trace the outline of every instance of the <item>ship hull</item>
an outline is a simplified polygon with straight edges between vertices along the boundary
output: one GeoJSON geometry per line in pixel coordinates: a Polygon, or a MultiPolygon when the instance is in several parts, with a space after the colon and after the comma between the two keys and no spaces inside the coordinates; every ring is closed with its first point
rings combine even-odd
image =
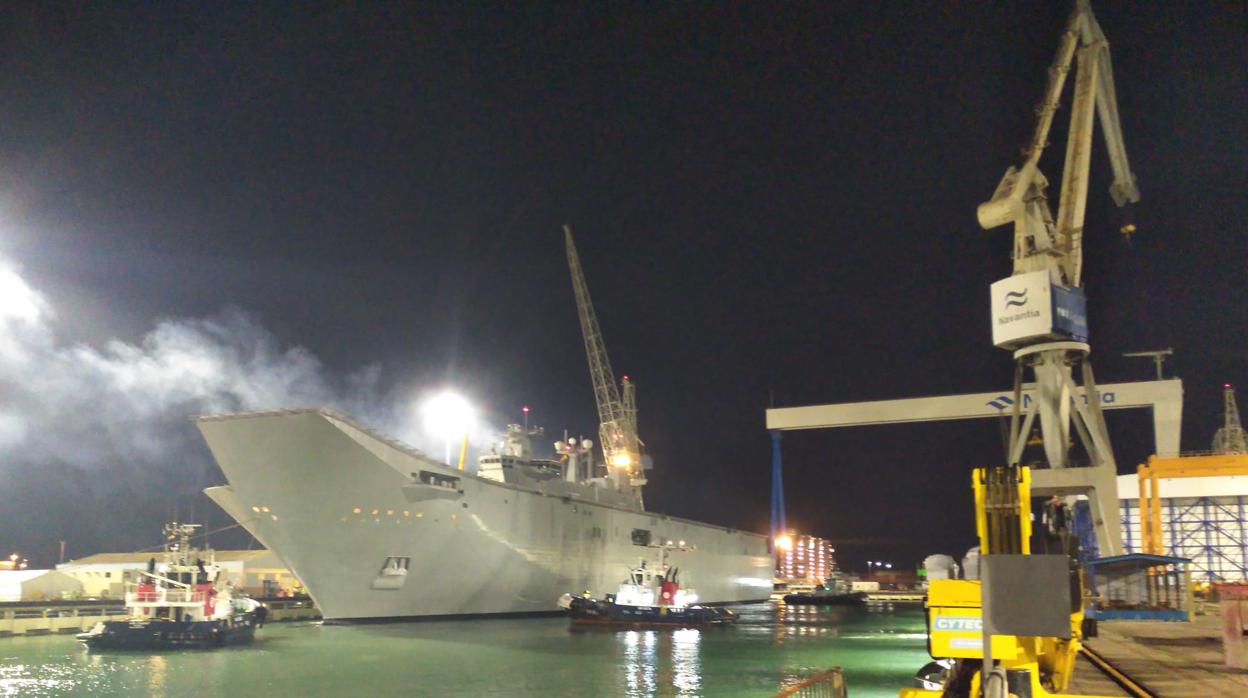
{"type": "Polygon", "coordinates": [[[328,621],[543,614],[558,612],[557,598],[569,589],[600,595],[615,589],[624,573],[649,552],[634,544],[636,531],[648,531],[652,541],[684,541],[687,549],[671,559],[700,591],[702,603],[732,603],[765,600],[771,588],[771,563],[763,536],[623,507],[591,500],[602,497],[589,485],[555,482],[530,488],[479,478],[449,467],[364,428],[346,418],[320,409],[200,418],[197,423],[230,484],[205,492],[282,560],[301,581],[328,621]]]}

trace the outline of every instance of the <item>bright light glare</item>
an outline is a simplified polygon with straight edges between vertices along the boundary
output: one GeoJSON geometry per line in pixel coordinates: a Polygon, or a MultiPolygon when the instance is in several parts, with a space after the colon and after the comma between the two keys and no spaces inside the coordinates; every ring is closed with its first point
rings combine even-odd
{"type": "Polygon", "coordinates": [[[793,540],[791,536],[787,534],[782,534],[776,538],[775,543],[776,550],[782,550],[786,551],[791,549],[793,545],[793,540]]]}
{"type": "Polygon", "coordinates": [[[626,452],[620,452],[612,456],[612,465],[623,468],[629,467],[632,463],[631,456],[626,452]]]}
{"type": "Polygon", "coordinates": [[[40,293],[29,286],[23,278],[0,257],[0,321],[14,320],[26,324],[33,324],[42,320],[49,314],[49,307],[40,293]]]}
{"type": "Polygon", "coordinates": [[[475,409],[461,396],[451,391],[445,391],[431,397],[423,404],[422,415],[426,429],[432,434],[448,439],[461,437],[470,431],[476,418],[475,409]]]}

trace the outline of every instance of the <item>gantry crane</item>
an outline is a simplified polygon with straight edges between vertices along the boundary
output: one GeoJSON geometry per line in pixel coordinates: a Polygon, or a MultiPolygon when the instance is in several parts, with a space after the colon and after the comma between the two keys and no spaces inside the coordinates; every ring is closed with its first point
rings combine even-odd
{"type": "Polygon", "coordinates": [[[567,255],[590,372],[595,394],[600,422],[600,440],[611,481],[622,491],[629,491],[641,501],[641,487],[646,484],[641,453],[642,443],[638,436],[635,385],[625,375],[617,387],[570,228],[564,225],[567,255]]]}
{"type": "Polygon", "coordinates": [[[1116,468],[1088,356],[1086,301],[1082,288],[1082,240],[1086,205],[1094,113],[1098,114],[1114,177],[1109,193],[1120,208],[1138,201],[1139,193],[1127,157],[1120,128],[1108,44],[1086,0],[1078,0],[1063,34],[1038,114],[1037,124],[1022,167],[1009,167],[990,200],[978,207],[978,220],[985,229],[1014,223],[1013,276],[992,284],[993,332],[995,345],[1014,351],[1016,363],[1009,463],[1019,464],[1038,411],[1048,469],[1035,469],[1033,490],[1039,495],[1088,494],[1101,553],[1110,556],[1122,553],[1115,478],[1116,468]],[[1046,194],[1048,182],[1038,167],[1072,62],[1076,70],[1071,119],[1057,217],[1053,217],[1046,194]],[[1072,424],[1092,463],[1088,468],[1069,468],[1072,424]],[[1035,397],[1025,412],[1021,392],[1026,367],[1034,372],[1035,397]],[[1077,399],[1077,385],[1071,371],[1078,365],[1088,400],[1077,399]]]}
{"type": "Polygon", "coordinates": [[[1224,385],[1224,421],[1213,437],[1211,454],[1205,455],[1189,455],[1173,454],[1166,457],[1154,455],[1138,468],[1142,552],[1158,555],[1166,555],[1161,508],[1160,480],[1169,479],[1238,476],[1248,475],[1248,444],[1238,411],[1233,387],[1229,383],[1224,385]]]}

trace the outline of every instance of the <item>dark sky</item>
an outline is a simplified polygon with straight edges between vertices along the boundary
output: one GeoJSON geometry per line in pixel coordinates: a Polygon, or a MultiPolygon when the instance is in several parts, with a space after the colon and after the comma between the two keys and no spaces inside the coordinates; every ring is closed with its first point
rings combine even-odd
{"type": "MultiPolygon", "coordinates": [[[[159,318],[211,318],[227,307],[240,308],[284,346],[305,346],[333,376],[375,365],[392,386],[457,385],[487,408],[500,426],[526,403],[550,430],[592,434],[596,419],[559,227],[573,225],[615,370],[637,382],[642,433],[656,462],[646,502],[654,510],[762,531],[768,521],[769,444],[762,417],[771,394],[778,406],[1003,389],[1013,376],[1009,354],[991,347],[987,285],[1010,273],[1010,229],[982,231],[974,214],[1025,144],[1067,9],[1063,2],[1030,3],[612,4],[301,4],[297,9],[225,3],[32,4],[8,7],[0,24],[0,251],[56,308],[60,342],[98,346],[111,339],[141,343],[159,318]]],[[[1143,197],[1131,246],[1120,238],[1102,143],[1096,138],[1085,247],[1094,362],[1101,382],[1149,378],[1152,366],[1122,351],[1173,346],[1169,370],[1186,380],[1185,449],[1206,448],[1220,417],[1222,382],[1248,383],[1248,215],[1244,206],[1248,11],[1243,3],[1102,3],[1095,8],[1112,47],[1123,133],[1143,197]]],[[[851,568],[869,558],[911,563],[932,552],[961,553],[973,540],[968,470],[1001,458],[998,425],[985,421],[792,434],[784,441],[790,522],[835,540],[851,568]]],[[[158,543],[159,518],[173,507],[210,506],[190,493],[221,478],[184,419],[188,446],[160,464],[89,466],[26,449],[0,462],[0,541],[46,565],[63,537],[72,555],[158,543]]],[[[1152,444],[1147,415],[1119,414],[1110,421],[1122,472],[1131,472],[1152,444]]],[[[1042,168],[1059,181],[1066,126],[1064,109],[1042,168]]],[[[220,510],[207,514],[210,527],[227,523],[220,510]]]]}

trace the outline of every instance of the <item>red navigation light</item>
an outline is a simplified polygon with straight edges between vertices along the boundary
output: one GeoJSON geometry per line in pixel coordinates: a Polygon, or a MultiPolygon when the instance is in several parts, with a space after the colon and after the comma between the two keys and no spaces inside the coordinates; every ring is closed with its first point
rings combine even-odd
{"type": "Polygon", "coordinates": [[[1229,389],[1232,387],[1230,383],[1225,383],[1224,385],[1224,389],[1229,389]]]}
{"type": "Polygon", "coordinates": [[[623,381],[629,381],[629,377],[626,375],[625,374],[622,378],[623,381]]]}
{"type": "Polygon", "coordinates": [[[522,411],[525,413],[527,413],[531,410],[530,409],[527,405],[522,407],[522,411]]]}

